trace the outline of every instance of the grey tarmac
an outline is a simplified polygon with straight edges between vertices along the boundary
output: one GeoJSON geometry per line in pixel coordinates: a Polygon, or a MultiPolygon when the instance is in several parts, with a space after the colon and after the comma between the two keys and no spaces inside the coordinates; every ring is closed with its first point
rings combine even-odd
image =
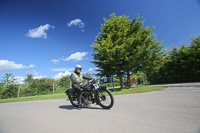
{"type": "Polygon", "coordinates": [[[100,107],[101,106],[93,105],[89,108],[83,108],[82,110],[78,110],[71,105],[70,102],[65,99],[41,100],[37,101],[33,101],[10,103],[4,103],[0,104],[0,133],[68,133],[66,132],[75,133],[145,133],[200,133],[200,87],[170,87],[165,89],[162,91],[157,91],[145,93],[118,95],[114,95],[115,102],[113,107],[109,110],[105,110],[100,107]]]}

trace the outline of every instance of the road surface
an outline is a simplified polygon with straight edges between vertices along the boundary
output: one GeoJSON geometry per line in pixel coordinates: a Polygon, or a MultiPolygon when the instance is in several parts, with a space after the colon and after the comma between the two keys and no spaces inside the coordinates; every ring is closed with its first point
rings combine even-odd
{"type": "Polygon", "coordinates": [[[69,102],[64,99],[43,100],[11,103],[4,103],[0,104],[0,133],[68,133],[66,132],[75,133],[200,133],[200,87],[169,87],[162,91],[158,91],[146,93],[118,95],[114,96],[115,100],[114,107],[110,110],[106,110],[102,109],[98,106],[94,105],[90,108],[85,108],[81,110],[72,107],[69,102]]]}

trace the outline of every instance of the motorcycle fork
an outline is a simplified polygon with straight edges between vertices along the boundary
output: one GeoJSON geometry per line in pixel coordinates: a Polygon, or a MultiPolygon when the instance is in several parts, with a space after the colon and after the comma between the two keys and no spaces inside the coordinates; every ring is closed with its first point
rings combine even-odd
{"type": "Polygon", "coordinates": [[[97,105],[99,105],[99,102],[100,104],[98,93],[100,93],[96,90],[94,93],[94,99],[97,105]]]}

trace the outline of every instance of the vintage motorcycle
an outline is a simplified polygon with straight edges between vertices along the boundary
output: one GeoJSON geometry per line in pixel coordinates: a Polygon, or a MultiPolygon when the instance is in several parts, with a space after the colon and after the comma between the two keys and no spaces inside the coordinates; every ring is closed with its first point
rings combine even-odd
{"type": "MultiPolygon", "coordinates": [[[[105,85],[98,85],[99,81],[100,80],[98,80],[93,79],[89,81],[89,83],[81,87],[83,89],[82,92],[81,103],[82,101],[82,107],[90,107],[90,105],[96,103],[96,104],[101,106],[104,109],[109,109],[113,107],[114,102],[114,98],[111,92],[107,89],[105,85]]],[[[78,107],[78,100],[77,95],[74,89],[72,88],[70,89],[69,89],[65,92],[69,99],[71,103],[74,107],[78,107]]]]}

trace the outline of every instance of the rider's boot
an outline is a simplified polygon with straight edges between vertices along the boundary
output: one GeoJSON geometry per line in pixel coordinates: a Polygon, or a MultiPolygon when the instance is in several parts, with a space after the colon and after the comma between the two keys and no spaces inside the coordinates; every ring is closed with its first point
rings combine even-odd
{"type": "Polygon", "coordinates": [[[79,102],[78,109],[79,110],[83,109],[82,108],[81,102],[80,104],[79,102]]]}
{"type": "Polygon", "coordinates": [[[78,108],[80,111],[82,107],[81,98],[82,96],[81,93],[78,99],[78,108]]]}

